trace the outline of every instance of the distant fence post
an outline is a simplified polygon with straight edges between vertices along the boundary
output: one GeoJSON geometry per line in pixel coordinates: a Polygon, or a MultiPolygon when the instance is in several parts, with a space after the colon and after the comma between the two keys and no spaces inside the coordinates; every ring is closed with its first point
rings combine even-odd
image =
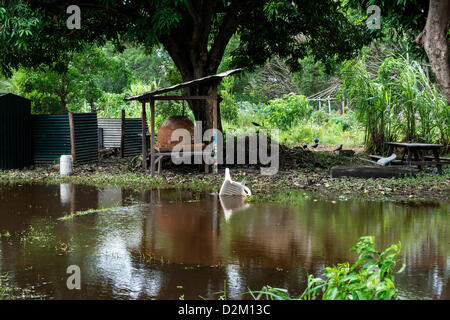
{"type": "Polygon", "coordinates": [[[121,151],[120,152],[121,158],[124,158],[125,140],[125,110],[123,109],[122,108],[121,126],[121,138],[120,147],[121,151]]]}
{"type": "Polygon", "coordinates": [[[72,160],[74,164],[76,161],[75,142],[75,130],[73,113],[71,112],[70,111],[68,115],[69,117],[70,136],[71,148],[71,150],[72,160]]]}
{"type": "Polygon", "coordinates": [[[328,100],[328,106],[329,114],[331,114],[331,100],[329,95],[328,100]]]}

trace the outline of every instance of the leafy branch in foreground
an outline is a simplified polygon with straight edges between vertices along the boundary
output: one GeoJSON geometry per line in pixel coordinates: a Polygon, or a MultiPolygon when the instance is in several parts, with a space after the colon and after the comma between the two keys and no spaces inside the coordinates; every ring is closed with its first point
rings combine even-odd
{"type": "MultiPolygon", "coordinates": [[[[8,274],[3,274],[5,275],[0,274],[0,300],[5,300],[8,294],[9,289],[2,281],[2,279],[5,280],[9,279],[8,278],[8,274]]],[[[0,12],[1,14],[1,10],[0,12]]]]}
{"type": "Polygon", "coordinates": [[[366,236],[360,238],[358,243],[352,248],[359,256],[357,261],[351,266],[346,262],[333,267],[325,267],[325,280],[321,278],[316,278],[312,275],[308,275],[308,282],[307,287],[303,293],[297,297],[291,297],[286,289],[274,288],[265,285],[260,291],[248,291],[255,300],[265,299],[270,300],[314,300],[320,297],[324,300],[394,300],[398,299],[398,292],[394,285],[395,274],[401,273],[405,267],[404,261],[400,270],[395,271],[395,267],[399,261],[399,256],[401,248],[401,242],[392,245],[383,251],[376,251],[374,247],[375,240],[373,236],[366,236]]]}

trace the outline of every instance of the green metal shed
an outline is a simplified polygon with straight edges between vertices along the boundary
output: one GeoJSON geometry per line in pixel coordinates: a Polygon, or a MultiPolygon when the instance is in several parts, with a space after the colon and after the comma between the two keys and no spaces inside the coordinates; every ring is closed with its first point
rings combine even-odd
{"type": "Polygon", "coordinates": [[[0,170],[11,169],[21,169],[33,164],[33,159],[31,137],[31,101],[25,98],[9,93],[0,93],[0,170]]]}

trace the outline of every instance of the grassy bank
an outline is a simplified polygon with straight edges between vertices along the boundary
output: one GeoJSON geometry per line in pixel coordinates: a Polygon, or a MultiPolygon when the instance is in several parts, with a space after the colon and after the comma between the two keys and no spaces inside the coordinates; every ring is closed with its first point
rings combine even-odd
{"type": "MultiPolygon", "coordinates": [[[[410,200],[449,200],[450,188],[450,170],[445,170],[444,174],[439,176],[428,173],[422,173],[415,177],[410,177],[399,179],[369,179],[347,178],[331,179],[328,169],[336,163],[334,158],[326,158],[323,152],[319,157],[322,167],[315,167],[299,168],[291,170],[281,170],[278,174],[271,176],[261,176],[258,170],[240,169],[231,170],[233,179],[239,181],[246,178],[247,183],[253,194],[248,201],[271,201],[285,203],[294,203],[302,199],[304,192],[318,199],[332,199],[397,200],[405,199],[410,200]]],[[[36,183],[47,184],[74,183],[100,187],[111,185],[123,188],[137,190],[147,190],[155,188],[170,189],[186,189],[198,192],[217,192],[223,180],[223,171],[218,175],[205,174],[193,169],[189,170],[168,169],[163,171],[161,176],[152,177],[147,173],[137,170],[130,170],[126,161],[119,161],[106,164],[75,166],[74,175],[67,177],[60,177],[57,169],[50,166],[38,167],[32,170],[20,170],[0,171],[0,184],[6,185],[11,184],[36,183]]]]}

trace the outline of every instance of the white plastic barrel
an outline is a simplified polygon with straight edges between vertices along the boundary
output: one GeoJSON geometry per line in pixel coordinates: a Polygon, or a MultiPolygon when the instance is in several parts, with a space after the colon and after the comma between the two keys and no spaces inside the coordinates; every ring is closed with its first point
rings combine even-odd
{"type": "Polygon", "coordinates": [[[72,161],[72,156],[70,155],[62,155],[60,159],[60,175],[63,176],[68,176],[72,174],[72,168],[73,170],[72,161]]]}

